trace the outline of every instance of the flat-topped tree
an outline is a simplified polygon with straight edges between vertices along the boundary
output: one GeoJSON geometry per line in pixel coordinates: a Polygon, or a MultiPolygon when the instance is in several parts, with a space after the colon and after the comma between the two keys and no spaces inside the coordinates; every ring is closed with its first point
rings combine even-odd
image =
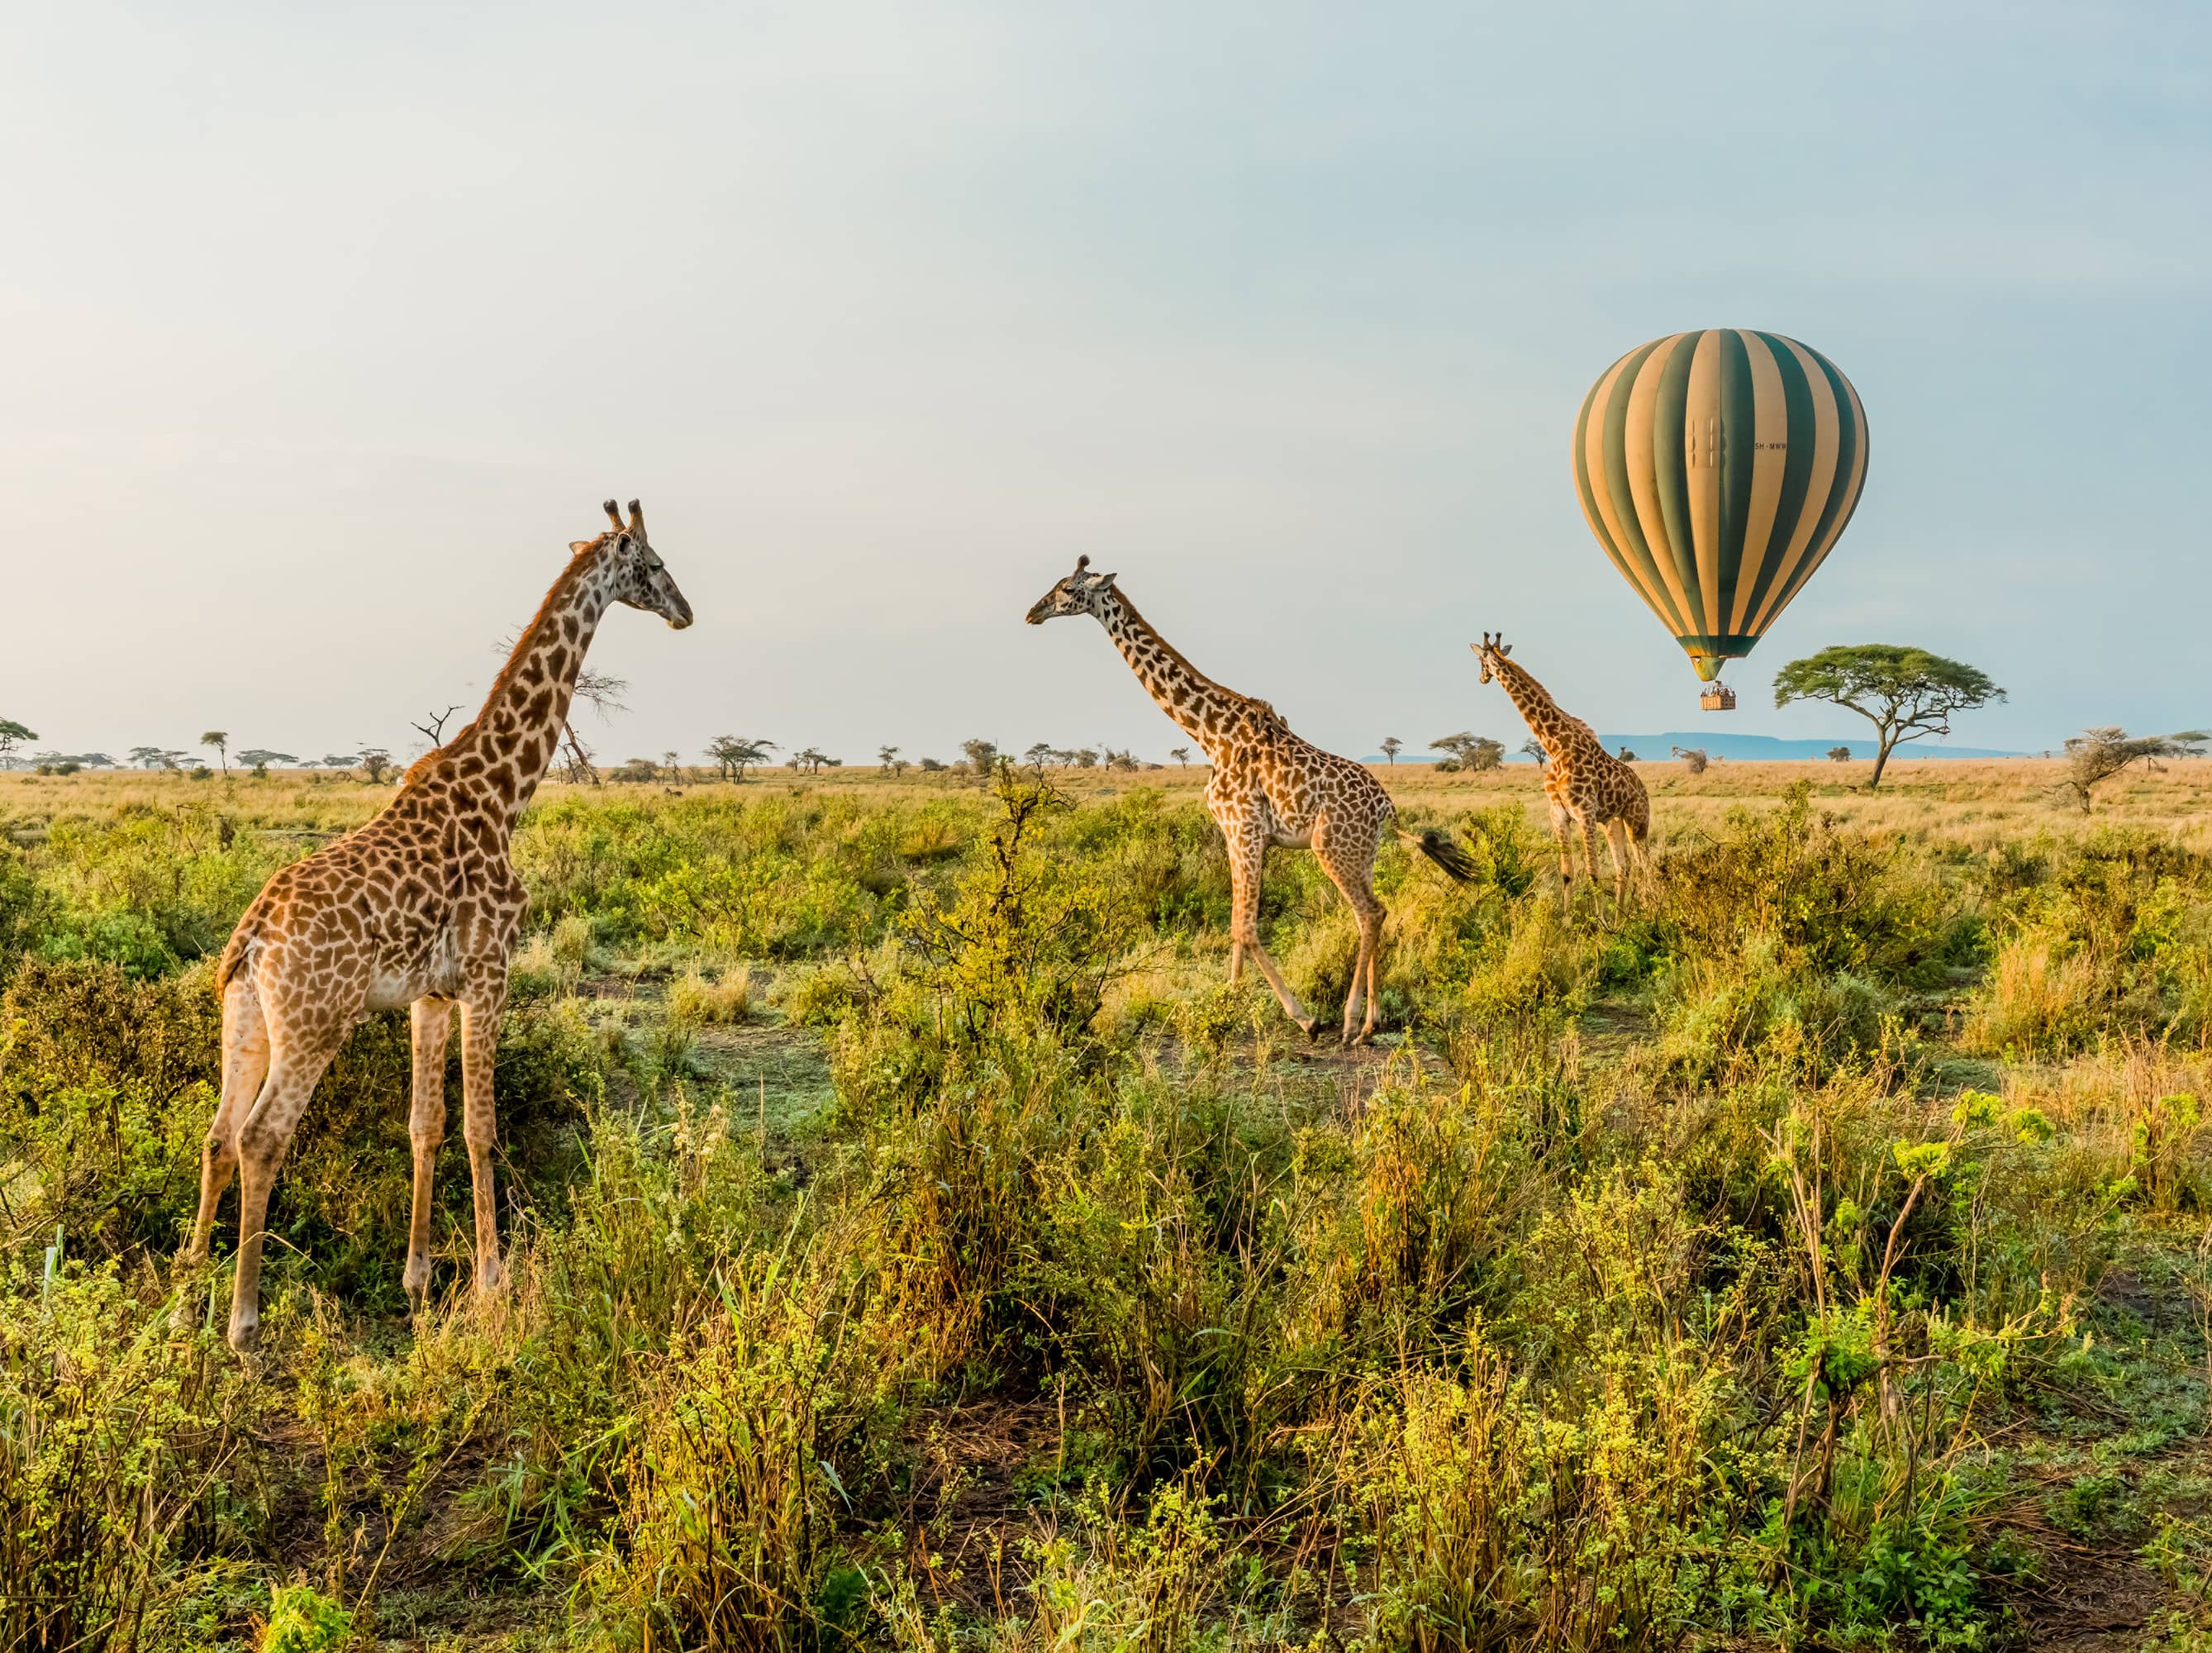
{"type": "Polygon", "coordinates": [[[2106,726],[2089,729],[2063,743],[2069,768],[2063,785],[2066,793],[2085,814],[2090,810],[2094,787],[2138,762],[2155,769],[2157,758],[2201,756],[2212,733],[2194,730],[2159,736],[2130,737],[2122,726],[2106,726]]]}
{"type": "Polygon", "coordinates": [[[217,749],[223,775],[227,777],[227,749],[228,735],[226,732],[216,730],[204,732],[200,738],[200,744],[217,749]]]}
{"type": "Polygon", "coordinates": [[[14,756],[16,747],[23,741],[39,739],[37,733],[19,721],[0,718],[0,768],[14,769],[18,760],[14,756]]]}
{"type": "Polygon", "coordinates": [[[1915,647],[1877,644],[1832,647],[1785,665],[1774,679],[1774,702],[1778,709],[1801,700],[1821,700],[1851,709],[1875,724],[1879,744],[1868,789],[1877,788],[1891,753],[1898,744],[1932,733],[1948,736],[1951,715],[2006,699],[2006,692],[1978,669],[1915,647]]]}
{"type": "Polygon", "coordinates": [[[1488,771],[1500,767],[1505,751],[1501,742],[1464,731],[1432,740],[1429,744],[1431,750],[1443,751],[1448,755],[1437,768],[1473,772],[1488,771]]]}
{"type": "Polygon", "coordinates": [[[722,735],[713,738],[706,751],[706,755],[716,763],[722,778],[743,783],[747,768],[767,763],[770,751],[777,749],[777,743],[763,738],[722,735]]]}
{"type": "Polygon", "coordinates": [[[1380,748],[1388,760],[1394,767],[1396,757],[1404,746],[1403,741],[1395,736],[1384,737],[1380,744],[1380,748]]]}

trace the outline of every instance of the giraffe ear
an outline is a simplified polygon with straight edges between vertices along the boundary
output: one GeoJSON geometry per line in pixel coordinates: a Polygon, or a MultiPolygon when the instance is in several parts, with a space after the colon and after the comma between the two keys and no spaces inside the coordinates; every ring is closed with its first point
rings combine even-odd
{"type": "Polygon", "coordinates": [[[1111,586],[1118,576],[1116,573],[1104,573],[1091,575],[1091,583],[1095,586],[1111,586]]]}
{"type": "Polygon", "coordinates": [[[569,548],[573,555],[580,555],[592,549],[599,542],[593,541],[570,542],[569,548]]]}
{"type": "Polygon", "coordinates": [[[1500,643],[1498,651],[1501,655],[1510,656],[1511,650],[1511,645],[1504,644],[1500,643]]]}

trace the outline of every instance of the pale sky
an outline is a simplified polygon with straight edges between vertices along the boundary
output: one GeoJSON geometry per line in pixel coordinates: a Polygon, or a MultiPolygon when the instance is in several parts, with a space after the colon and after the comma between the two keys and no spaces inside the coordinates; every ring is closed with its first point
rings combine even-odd
{"type": "Polygon", "coordinates": [[[2212,416],[2212,10],[2199,5],[1002,5],[125,7],[87,1],[0,14],[0,472],[14,523],[0,593],[0,708],[64,751],[191,744],[204,728],[303,755],[415,743],[410,720],[477,697],[605,495],[636,496],[699,621],[684,634],[623,611],[603,629],[592,663],[631,680],[630,713],[584,731],[614,760],[741,732],[868,762],[880,743],[950,758],[962,738],[1127,745],[1155,758],[1181,742],[1091,622],[1023,626],[1024,609],[1086,551],[1202,670],[1274,702],[1309,738],[1355,754],[1468,727],[1518,744],[1523,731],[1466,645],[1500,626],[1565,705],[1603,729],[1862,735],[1849,713],[1769,709],[1771,672],[1829,642],[1913,641],[1984,667],[2013,700],[1959,725],[1961,744],[2040,749],[2093,722],[2154,732],[2209,723],[2205,478],[2212,416]],[[1858,387],[1873,434],[1864,501],[1831,561],[1731,678],[1744,709],[1701,720],[1689,666],[1585,530],[1568,471],[1568,431],[1589,384],[1624,350],[1666,331],[1719,325],[1781,331],[1826,353],[1858,387]]]}

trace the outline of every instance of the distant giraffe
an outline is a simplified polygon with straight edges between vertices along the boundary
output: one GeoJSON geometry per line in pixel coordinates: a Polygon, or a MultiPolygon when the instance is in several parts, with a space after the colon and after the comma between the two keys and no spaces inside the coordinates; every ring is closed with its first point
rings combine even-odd
{"type": "Polygon", "coordinates": [[[1543,787],[1559,849],[1563,906],[1571,907],[1572,861],[1566,823],[1570,817],[1580,824],[1586,869],[1594,888],[1597,878],[1593,828],[1603,826],[1615,875],[1614,907],[1617,915],[1625,899],[1632,861],[1639,872],[1649,871],[1650,806],[1647,791],[1633,769],[1607,752],[1589,725],[1565,712],[1528,671],[1508,659],[1511,647],[1485,632],[1482,644],[1472,646],[1480,662],[1480,682],[1498,681],[1511,698],[1550,760],[1544,769],[1543,787]]]}
{"type": "Polygon", "coordinates": [[[242,1351],[256,1341],[264,1222],[274,1179],[314,1086],[354,1026],[370,1011],[411,1006],[413,1202],[404,1285],[418,1308],[428,1292],[431,1180],[446,1119],[444,1067],[453,1006],[460,1005],[465,1133],[474,1186],[477,1285],[487,1295],[501,1285],[493,1197],[494,1061],[513,945],[525,909],[525,890],[508,858],[513,826],[546,771],[561,736],[580,665],[605,610],[617,601],[660,615],[676,629],[691,624],[692,611],[647,540],[639,504],[631,501],[628,525],[609,500],[610,532],[571,546],[572,556],[498,676],[476,721],[412,764],[393,800],[371,821],[313,855],[276,872],[241,918],[222,955],[216,977],[223,1004],[222,1089],[204,1145],[200,1203],[185,1264],[205,1261],[218,1201],[235,1170],[240,1182],[240,1235],[228,1340],[242,1351]]]}
{"type": "MultiPolygon", "coordinates": [[[[1341,1037],[1346,1045],[1367,1042],[1374,1031],[1378,957],[1385,909],[1372,888],[1372,867],[1383,830],[1392,824],[1396,807],[1364,766],[1317,749],[1296,735],[1267,702],[1231,691],[1203,676],[1149,625],[1116,588],[1115,574],[1090,574],[1086,556],[1030,610],[1031,625],[1060,616],[1087,614],[1097,618],[1155,702],[1202,747],[1212,768],[1205,796],[1227,846],[1232,890],[1231,981],[1237,980],[1248,950],[1285,1012],[1312,1038],[1317,1030],[1259,941],[1259,902],[1265,853],[1270,843],[1312,848],[1358,920],[1361,940],[1343,1013],[1341,1037]]],[[[1419,836],[1393,828],[1457,880],[1472,870],[1462,854],[1433,832],[1419,836]]]]}

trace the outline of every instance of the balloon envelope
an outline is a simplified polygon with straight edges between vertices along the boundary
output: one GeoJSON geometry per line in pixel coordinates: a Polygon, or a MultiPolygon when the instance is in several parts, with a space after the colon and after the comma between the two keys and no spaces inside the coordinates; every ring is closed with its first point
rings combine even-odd
{"type": "Polygon", "coordinates": [[[1617,568],[1689,653],[1701,679],[1714,679],[1725,659],[1743,657],[1827,556],[1857,504],[1868,469],[1865,412],[1851,384],[1818,351],[1777,334],[1746,330],[1700,330],[1668,336],[1626,353],[1592,386],[1574,426],[1572,470],[1588,524],[1617,568]]]}

